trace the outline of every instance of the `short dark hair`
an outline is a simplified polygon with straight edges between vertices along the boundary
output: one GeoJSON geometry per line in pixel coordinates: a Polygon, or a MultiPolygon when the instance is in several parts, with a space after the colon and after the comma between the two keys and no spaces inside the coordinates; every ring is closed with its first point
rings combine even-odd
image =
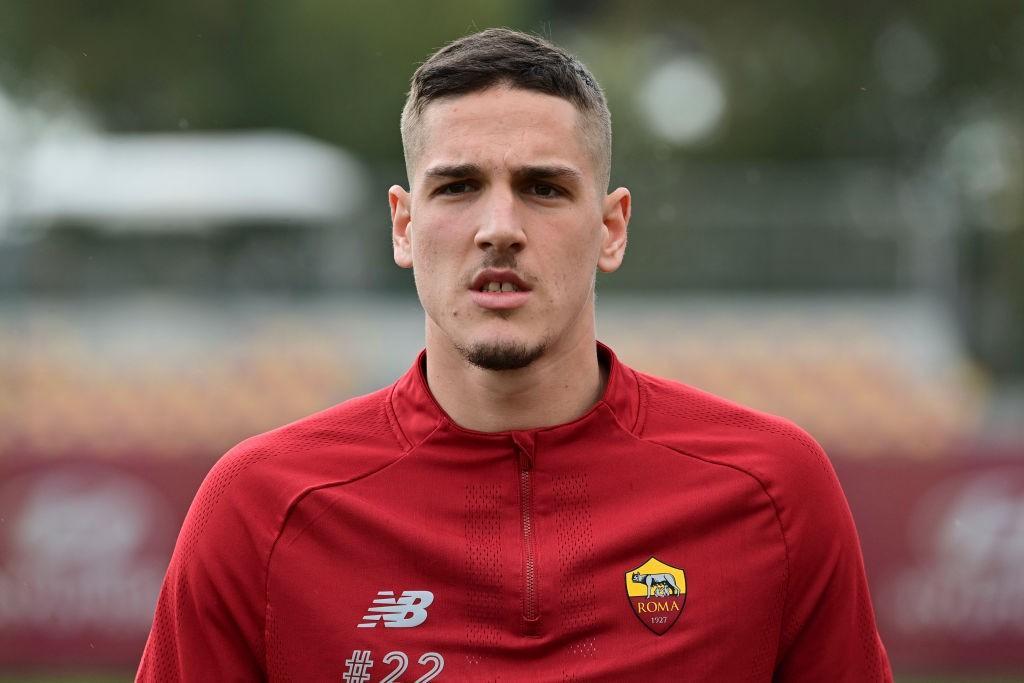
{"type": "Polygon", "coordinates": [[[413,161],[418,154],[421,141],[416,134],[425,108],[432,102],[445,98],[468,94],[501,85],[549,94],[570,101],[582,116],[583,128],[595,160],[598,178],[606,189],[609,180],[611,159],[611,117],[603,91],[587,68],[577,58],[542,38],[506,28],[492,28],[463,37],[437,50],[414,72],[401,119],[401,130],[407,168],[411,177],[413,161]]]}

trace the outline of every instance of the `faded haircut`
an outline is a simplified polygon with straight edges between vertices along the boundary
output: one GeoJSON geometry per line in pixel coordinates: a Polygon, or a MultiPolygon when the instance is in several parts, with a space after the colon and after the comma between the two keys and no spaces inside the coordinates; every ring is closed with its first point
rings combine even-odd
{"type": "Polygon", "coordinates": [[[401,133],[408,177],[411,184],[415,162],[423,148],[422,117],[427,106],[437,100],[463,95],[502,85],[560,97],[572,103],[580,114],[581,130],[594,161],[596,174],[602,192],[606,190],[609,182],[611,160],[611,117],[603,91],[584,64],[561,48],[539,37],[504,28],[494,28],[463,37],[437,50],[414,72],[401,118],[401,133]]]}

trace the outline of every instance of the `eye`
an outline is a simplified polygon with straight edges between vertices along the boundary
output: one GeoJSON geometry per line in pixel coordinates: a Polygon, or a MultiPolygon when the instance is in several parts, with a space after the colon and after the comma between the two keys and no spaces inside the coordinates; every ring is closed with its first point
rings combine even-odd
{"type": "Polygon", "coordinates": [[[555,186],[543,183],[534,183],[529,188],[531,193],[539,197],[546,198],[553,198],[561,196],[563,193],[557,188],[555,186]]]}
{"type": "Polygon", "coordinates": [[[448,184],[440,188],[437,193],[443,195],[457,195],[466,193],[472,190],[472,186],[469,182],[461,181],[448,184]]]}

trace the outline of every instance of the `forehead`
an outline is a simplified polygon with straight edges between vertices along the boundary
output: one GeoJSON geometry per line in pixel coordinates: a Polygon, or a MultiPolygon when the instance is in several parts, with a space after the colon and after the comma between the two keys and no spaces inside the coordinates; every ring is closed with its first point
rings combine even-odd
{"type": "Polygon", "coordinates": [[[580,114],[569,100],[537,92],[502,86],[433,102],[427,106],[421,119],[422,144],[417,165],[417,174],[434,165],[472,163],[493,171],[531,164],[552,164],[573,166],[589,178],[594,172],[581,130],[580,114]]]}

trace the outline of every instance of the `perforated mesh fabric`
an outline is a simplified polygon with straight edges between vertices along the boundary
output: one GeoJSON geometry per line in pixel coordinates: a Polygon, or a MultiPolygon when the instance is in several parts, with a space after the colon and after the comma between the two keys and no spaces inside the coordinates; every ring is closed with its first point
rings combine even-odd
{"type": "Polygon", "coordinates": [[[868,601],[862,599],[858,616],[858,624],[861,635],[860,644],[865,663],[873,679],[880,681],[886,680],[886,667],[881,658],[882,649],[876,635],[874,614],[868,601]]]}
{"type": "Polygon", "coordinates": [[[469,592],[466,628],[466,638],[474,654],[466,655],[470,663],[477,664],[481,661],[480,652],[497,645],[500,628],[495,621],[503,611],[503,578],[501,518],[501,488],[496,485],[467,485],[465,489],[465,573],[469,592]]]}
{"type": "MultiPolygon", "coordinates": [[[[143,667],[151,667],[146,672],[150,680],[179,680],[178,662],[176,658],[165,657],[154,660],[148,659],[143,659],[143,667]]],[[[156,611],[155,624],[173,624],[174,616],[171,612],[172,608],[176,603],[167,594],[170,588],[166,583],[162,589],[158,601],[156,611]]],[[[150,634],[146,650],[154,649],[159,652],[166,651],[174,635],[174,629],[154,627],[150,634]]],[[[184,588],[180,586],[176,589],[180,591],[184,588]]],[[[144,671],[139,670],[140,678],[144,671]]]]}
{"type": "Polygon", "coordinates": [[[593,561],[593,530],[587,473],[578,473],[571,475],[555,476],[554,483],[560,576],[571,584],[559,592],[565,632],[573,634],[583,634],[570,644],[569,648],[573,655],[584,658],[592,658],[598,653],[593,628],[596,622],[595,609],[597,602],[594,590],[593,561]]]}
{"type": "Polygon", "coordinates": [[[279,625],[272,612],[268,614],[267,641],[267,666],[268,680],[283,683],[288,683],[293,680],[290,672],[292,668],[288,661],[284,658],[279,625]]]}

